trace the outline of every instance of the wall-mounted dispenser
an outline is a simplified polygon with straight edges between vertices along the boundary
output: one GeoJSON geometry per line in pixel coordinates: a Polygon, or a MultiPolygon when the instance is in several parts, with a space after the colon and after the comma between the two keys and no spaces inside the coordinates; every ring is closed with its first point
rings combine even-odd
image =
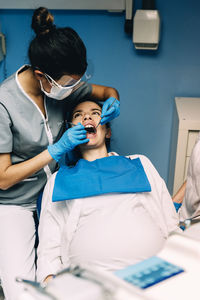
{"type": "Polygon", "coordinates": [[[155,9],[155,5],[153,0],[149,1],[145,0],[143,0],[143,9],[136,10],[135,17],[134,15],[133,30],[133,42],[135,46],[136,49],[151,50],[157,50],[158,48],[159,43],[160,39],[160,18],[159,11],[155,9]]]}

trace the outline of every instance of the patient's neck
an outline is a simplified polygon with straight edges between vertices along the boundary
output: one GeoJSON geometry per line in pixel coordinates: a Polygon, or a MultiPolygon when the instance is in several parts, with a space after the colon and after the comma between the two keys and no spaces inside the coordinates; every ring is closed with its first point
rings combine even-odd
{"type": "Polygon", "coordinates": [[[90,148],[92,149],[85,149],[80,152],[82,152],[82,156],[85,160],[92,161],[96,160],[97,159],[103,158],[108,156],[108,154],[106,146],[103,147],[94,149],[90,148]]]}

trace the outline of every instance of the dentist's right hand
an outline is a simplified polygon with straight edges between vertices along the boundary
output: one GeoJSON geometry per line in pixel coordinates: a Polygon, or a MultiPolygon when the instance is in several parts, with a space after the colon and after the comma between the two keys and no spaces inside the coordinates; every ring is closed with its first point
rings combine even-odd
{"type": "Polygon", "coordinates": [[[77,124],[77,125],[73,127],[66,130],[62,136],[59,141],[54,144],[48,146],[48,151],[52,158],[58,162],[61,159],[62,155],[72,150],[77,146],[81,144],[86,143],[90,140],[86,138],[86,133],[87,133],[84,126],[80,123],[77,124]]]}

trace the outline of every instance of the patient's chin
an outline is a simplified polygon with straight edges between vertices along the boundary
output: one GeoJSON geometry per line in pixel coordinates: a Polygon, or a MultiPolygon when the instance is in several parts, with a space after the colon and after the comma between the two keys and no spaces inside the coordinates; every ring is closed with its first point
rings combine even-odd
{"type": "Polygon", "coordinates": [[[89,142],[85,143],[86,144],[81,144],[80,146],[80,150],[84,150],[84,151],[88,149],[89,150],[94,149],[98,149],[98,147],[95,142],[90,139],[89,142]]]}

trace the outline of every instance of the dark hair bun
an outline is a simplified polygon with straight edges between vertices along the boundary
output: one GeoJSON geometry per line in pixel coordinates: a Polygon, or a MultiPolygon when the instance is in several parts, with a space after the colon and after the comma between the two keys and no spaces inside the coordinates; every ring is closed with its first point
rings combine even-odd
{"type": "Polygon", "coordinates": [[[35,10],[32,18],[32,22],[31,26],[34,31],[37,34],[35,35],[39,35],[47,33],[55,27],[54,23],[53,25],[54,19],[53,15],[49,12],[47,8],[43,7],[39,7],[39,8],[35,10]]]}

